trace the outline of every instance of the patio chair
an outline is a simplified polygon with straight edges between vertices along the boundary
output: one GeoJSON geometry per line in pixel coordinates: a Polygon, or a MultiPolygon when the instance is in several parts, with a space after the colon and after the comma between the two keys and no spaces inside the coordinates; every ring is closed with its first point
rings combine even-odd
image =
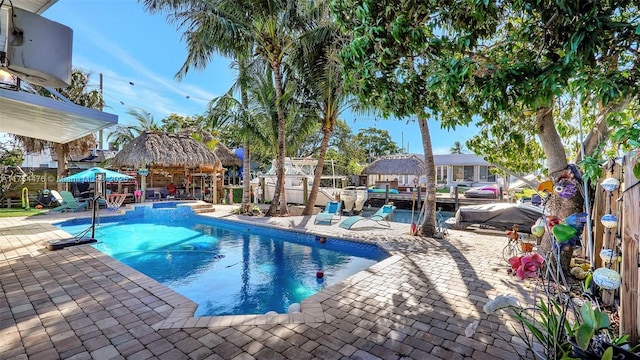
{"type": "Polygon", "coordinates": [[[56,203],[59,205],[63,205],[61,204],[65,201],[57,190],[51,190],[50,192],[53,199],[51,202],[52,203],[56,203]]]}
{"type": "Polygon", "coordinates": [[[342,210],[340,201],[329,201],[325,207],[324,211],[317,214],[315,219],[314,224],[326,224],[331,225],[334,218],[335,217],[341,218],[341,210],[342,210]]]}
{"type": "Polygon", "coordinates": [[[383,205],[376,213],[369,217],[365,217],[357,215],[355,216],[351,216],[345,220],[340,223],[339,226],[345,229],[349,229],[356,223],[362,220],[368,220],[376,222],[379,225],[386,227],[390,227],[388,219],[396,208],[394,205],[383,205]]]}
{"type": "Polygon", "coordinates": [[[88,202],[84,201],[78,201],[73,195],[73,194],[67,191],[60,191],[60,195],[63,200],[61,205],[57,207],[50,210],[50,212],[63,212],[70,211],[75,212],[88,209],[88,202]]]}

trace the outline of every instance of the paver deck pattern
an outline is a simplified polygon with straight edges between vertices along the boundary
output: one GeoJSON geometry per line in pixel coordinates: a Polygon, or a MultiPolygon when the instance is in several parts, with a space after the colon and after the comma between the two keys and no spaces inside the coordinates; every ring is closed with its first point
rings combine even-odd
{"type": "Polygon", "coordinates": [[[392,229],[380,229],[370,224],[348,231],[333,225],[314,225],[313,217],[261,218],[230,216],[229,207],[220,207],[212,216],[332,236],[349,237],[378,243],[391,253],[391,257],[303,301],[302,313],[265,316],[192,317],[196,307],[191,301],[89,246],[83,245],[52,251],[46,250],[46,241],[70,237],[50,223],[79,214],[0,219],[0,358],[5,359],[292,359],[511,359],[530,357],[513,331],[508,316],[486,315],[481,308],[488,300],[500,294],[513,294],[526,301],[531,294],[521,281],[507,274],[507,266],[500,256],[504,238],[453,231],[444,239],[430,239],[406,235],[410,225],[393,223],[392,229]],[[475,333],[468,338],[464,330],[474,321],[479,321],[475,333]]]}

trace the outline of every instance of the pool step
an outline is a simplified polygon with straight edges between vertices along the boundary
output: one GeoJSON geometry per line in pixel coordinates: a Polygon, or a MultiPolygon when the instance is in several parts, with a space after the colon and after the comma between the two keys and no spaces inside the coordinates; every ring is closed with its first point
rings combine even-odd
{"type": "Polygon", "coordinates": [[[215,212],[215,208],[210,204],[199,204],[195,205],[192,205],[191,208],[192,209],[194,213],[198,214],[205,213],[215,212]]]}

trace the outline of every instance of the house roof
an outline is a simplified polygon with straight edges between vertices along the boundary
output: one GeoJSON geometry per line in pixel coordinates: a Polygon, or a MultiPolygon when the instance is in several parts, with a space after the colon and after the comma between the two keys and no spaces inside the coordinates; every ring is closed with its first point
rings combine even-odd
{"type": "Polygon", "coordinates": [[[413,155],[412,156],[392,157],[378,159],[363,169],[362,174],[372,175],[370,174],[391,175],[422,175],[426,172],[423,160],[417,156],[413,155]]]}
{"type": "MultiPolygon", "coordinates": [[[[118,119],[116,115],[90,109],[67,102],[60,101],[24,92],[0,88],[0,131],[60,143],[66,143],[93,133],[117,123],[118,119]]],[[[12,0],[13,6],[39,14],[41,14],[58,0],[12,0]]],[[[3,7],[8,6],[10,2],[4,2],[3,7]]]]}

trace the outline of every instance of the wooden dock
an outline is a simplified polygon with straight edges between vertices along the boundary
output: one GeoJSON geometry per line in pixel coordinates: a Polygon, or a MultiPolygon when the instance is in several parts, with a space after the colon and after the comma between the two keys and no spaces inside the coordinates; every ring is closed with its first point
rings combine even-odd
{"type": "MultiPolygon", "coordinates": [[[[366,203],[372,206],[378,207],[390,201],[400,209],[411,209],[414,205],[418,207],[418,200],[417,193],[412,193],[408,192],[402,193],[372,193],[370,192],[366,203]]],[[[436,199],[437,207],[445,211],[456,211],[459,206],[470,205],[476,205],[500,202],[505,202],[498,199],[472,198],[465,198],[464,195],[459,195],[457,199],[449,194],[447,193],[438,193],[436,199]]],[[[424,201],[425,193],[422,193],[420,197],[420,201],[424,201]]]]}

